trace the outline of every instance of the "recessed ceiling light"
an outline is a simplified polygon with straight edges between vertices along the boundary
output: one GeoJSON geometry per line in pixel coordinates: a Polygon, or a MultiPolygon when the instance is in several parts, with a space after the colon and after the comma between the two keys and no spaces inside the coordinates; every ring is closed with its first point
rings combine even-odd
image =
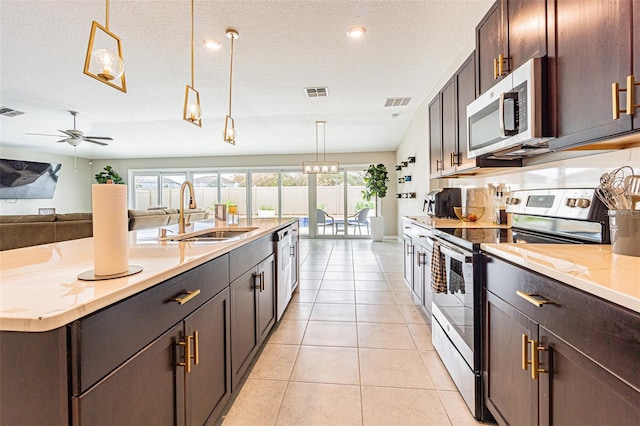
{"type": "Polygon", "coordinates": [[[356,26],[358,27],[354,27],[350,28],[347,32],[347,35],[352,38],[359,38],[363,36],[366,32],[365,28],[361,26],[356,26]]]}
{"type": "Polygon", "coordinates": [[[221,42],[218,41],[214,39],[204,39],[203,42],[207,48],[214,50],[220,49],[222,46],[221,42]]]}

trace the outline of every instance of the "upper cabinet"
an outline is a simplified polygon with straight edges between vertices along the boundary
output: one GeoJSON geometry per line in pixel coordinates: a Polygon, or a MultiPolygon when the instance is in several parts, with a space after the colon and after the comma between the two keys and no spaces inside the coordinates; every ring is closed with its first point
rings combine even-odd
{"type": "MultiPolygon", "coordinates": [[[[640,0],[602,1],[554,0],[554,14],[550,14],[549,25],[549,36],[556,43],[550,43],[549,56],[552,64],[551,71],[555,72],[557,113],[557,139],[551,141],[551,149],[563,149],[611,137],[640,128],[639,110],[629,110],[633,115],[627,114],[628,76],[635,76],[636,81],[640,80],[640,11],[640,0]],[[613,86],[616,82],[623,91],[616,91],[613,86]],[[615,109],[621,110],[617,119],[615,109]]],[[[640,96],[636,95],[632,103],[640,103],[640,96]]]]}
{"type": "Polygon", "coordinates": [[[543,56],[547,53],[546,20],[546,7],[545,0],[498,0],[490,9],[476,28],[477,76],[476,86],[478,95],[484,93],[502,78],[531,58],[543,56]]]}

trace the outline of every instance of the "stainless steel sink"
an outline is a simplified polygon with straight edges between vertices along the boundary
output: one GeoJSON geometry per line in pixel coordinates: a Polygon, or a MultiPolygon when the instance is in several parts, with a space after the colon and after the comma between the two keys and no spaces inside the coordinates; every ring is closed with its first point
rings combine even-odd
{"type": "Polygon", "coordinates": [[[258,229],[255,227],[245,227],[241,228],[235,228],[231,229],[225,228],[214,228],[198,231],[172,236],[166,238],[166,241],[191,241],[214,242],[224,242],[239,238],[252,231],[258,229]]]}

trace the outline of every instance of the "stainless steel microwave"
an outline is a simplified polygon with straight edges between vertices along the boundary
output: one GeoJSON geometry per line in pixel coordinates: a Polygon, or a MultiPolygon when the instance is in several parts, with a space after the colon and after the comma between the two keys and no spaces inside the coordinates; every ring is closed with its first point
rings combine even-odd
{"type": "Polygon", "coordinates": [[[545,58],[535,58],[529,60],[467,106],[468,134],[468,158],[486,155],[497,158],[504,157],[521,157],[548,152],[548,142],[552,137],[550,130],[551,126],[547,91],[545,58]]]}

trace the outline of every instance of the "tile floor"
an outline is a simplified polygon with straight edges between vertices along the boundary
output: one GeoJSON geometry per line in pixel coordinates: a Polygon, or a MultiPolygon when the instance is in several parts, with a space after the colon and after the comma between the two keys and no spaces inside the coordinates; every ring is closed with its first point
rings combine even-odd
{"type": "Polygon", "coordinates": [[[432,346],[429,321],[414,303],[402,277],[402,245],[396,242],[374,243],[362,240],[301,240],[300,290],[294,297],[280,323],[275,327],[246,378],[243,386],[222,420],[223,425],[477,425],[432,346]]]}

